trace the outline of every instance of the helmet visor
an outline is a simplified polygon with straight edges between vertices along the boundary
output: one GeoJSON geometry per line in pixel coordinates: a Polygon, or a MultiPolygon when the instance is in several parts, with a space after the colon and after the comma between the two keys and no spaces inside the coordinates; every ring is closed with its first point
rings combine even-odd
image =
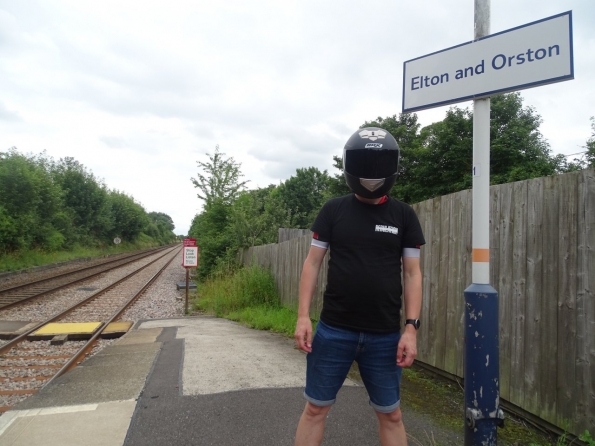
{"type": "Polygon", "coordinates": [[[397,150],[380,150],[360,149],[358,150],[347,150],[345,153],[345,170],[350,174],[360,178],[377,179],[390,177],[396,173],[398,168],[399,155],[397,150]]]}

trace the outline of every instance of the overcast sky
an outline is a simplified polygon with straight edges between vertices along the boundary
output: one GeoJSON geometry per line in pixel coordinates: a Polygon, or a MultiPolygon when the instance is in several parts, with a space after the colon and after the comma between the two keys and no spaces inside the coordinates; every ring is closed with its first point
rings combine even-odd
{"type": "MultiPolygon", "coordinates": [[[[20,152],[38,154],[45,150],[52,158],[74,157],[110,187],[130,194],[149,211],[165,212],[173,218],[177,234],[186,234],[192,219],[202,205],[190,180],[197,172],[196,160],[206,161],[218,143],[222,152],[238,161],[251,189],[286,181],[299,168],[314,166],[335,175],[331,157],[341,154],[345,141],[365,121],[401,113],[403,61],[473,40],[473,0],[322,0],[128,1],[58,1],[0,0],[0,152],[15,146],[20,152]]],[[[541,130],[555,154],[579,153],[591,134],[589,118],[595,115],[595,0],[491,0],[491,33],[495,33],[570,10],[573,14],[575,80],[522,91],[525,105],[533,106],[543,119],[541,130]]],[[[422,126],[442,119],[448,106],[417,113],[422,126]]],[[[470,101],[457,106],[471,107],[470,101]]]]}

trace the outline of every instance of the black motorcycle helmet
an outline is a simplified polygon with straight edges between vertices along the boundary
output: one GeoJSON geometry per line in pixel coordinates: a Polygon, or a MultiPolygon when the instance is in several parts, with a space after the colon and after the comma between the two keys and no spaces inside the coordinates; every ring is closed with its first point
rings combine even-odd
{"type": "Polygon", "coordinates": [[[379,198],[387,194],[395,183],[398,172],[400,149],[395,139],[388,131],[373,127],[367,127],[359,130],[351,136],[344,147],[343,158],[344,175],[348,186],[354,193],[365,198],[379,198]]]}

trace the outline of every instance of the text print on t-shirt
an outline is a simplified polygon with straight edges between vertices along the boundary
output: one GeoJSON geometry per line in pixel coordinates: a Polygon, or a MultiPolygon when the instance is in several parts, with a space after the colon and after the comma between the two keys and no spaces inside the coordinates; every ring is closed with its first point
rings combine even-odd
{"type": "Polygon", "coordinates": [[[377,232],[381,232],[390,233],[396,235],[398,235],[398,228],[392,226],[382,225],[376,225],[375,230],[377,232]]]}

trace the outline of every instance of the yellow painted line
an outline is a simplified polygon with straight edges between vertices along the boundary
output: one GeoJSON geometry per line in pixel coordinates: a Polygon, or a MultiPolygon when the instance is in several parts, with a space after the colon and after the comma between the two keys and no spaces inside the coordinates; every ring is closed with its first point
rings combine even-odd
{"type": "Polygon", "coordinates": [[[35,335],[53,335],[68,334],[91,333],[95,332],[102,323],[103,322],[88,322],[86,323],[51,323],[47,324],[32,334],[35,335]]]}
{"type": "Polygon", "coordinates": [[[472,250],[472,261],[475,262],[489,262],[489,249],[481,249],[477,248],[472,250]]]}
{"type": "Polygon", "coordinates": [[[133,323],[134,322],[111,322],[102,333],[126,332],[132,327],[133,323]]]}

